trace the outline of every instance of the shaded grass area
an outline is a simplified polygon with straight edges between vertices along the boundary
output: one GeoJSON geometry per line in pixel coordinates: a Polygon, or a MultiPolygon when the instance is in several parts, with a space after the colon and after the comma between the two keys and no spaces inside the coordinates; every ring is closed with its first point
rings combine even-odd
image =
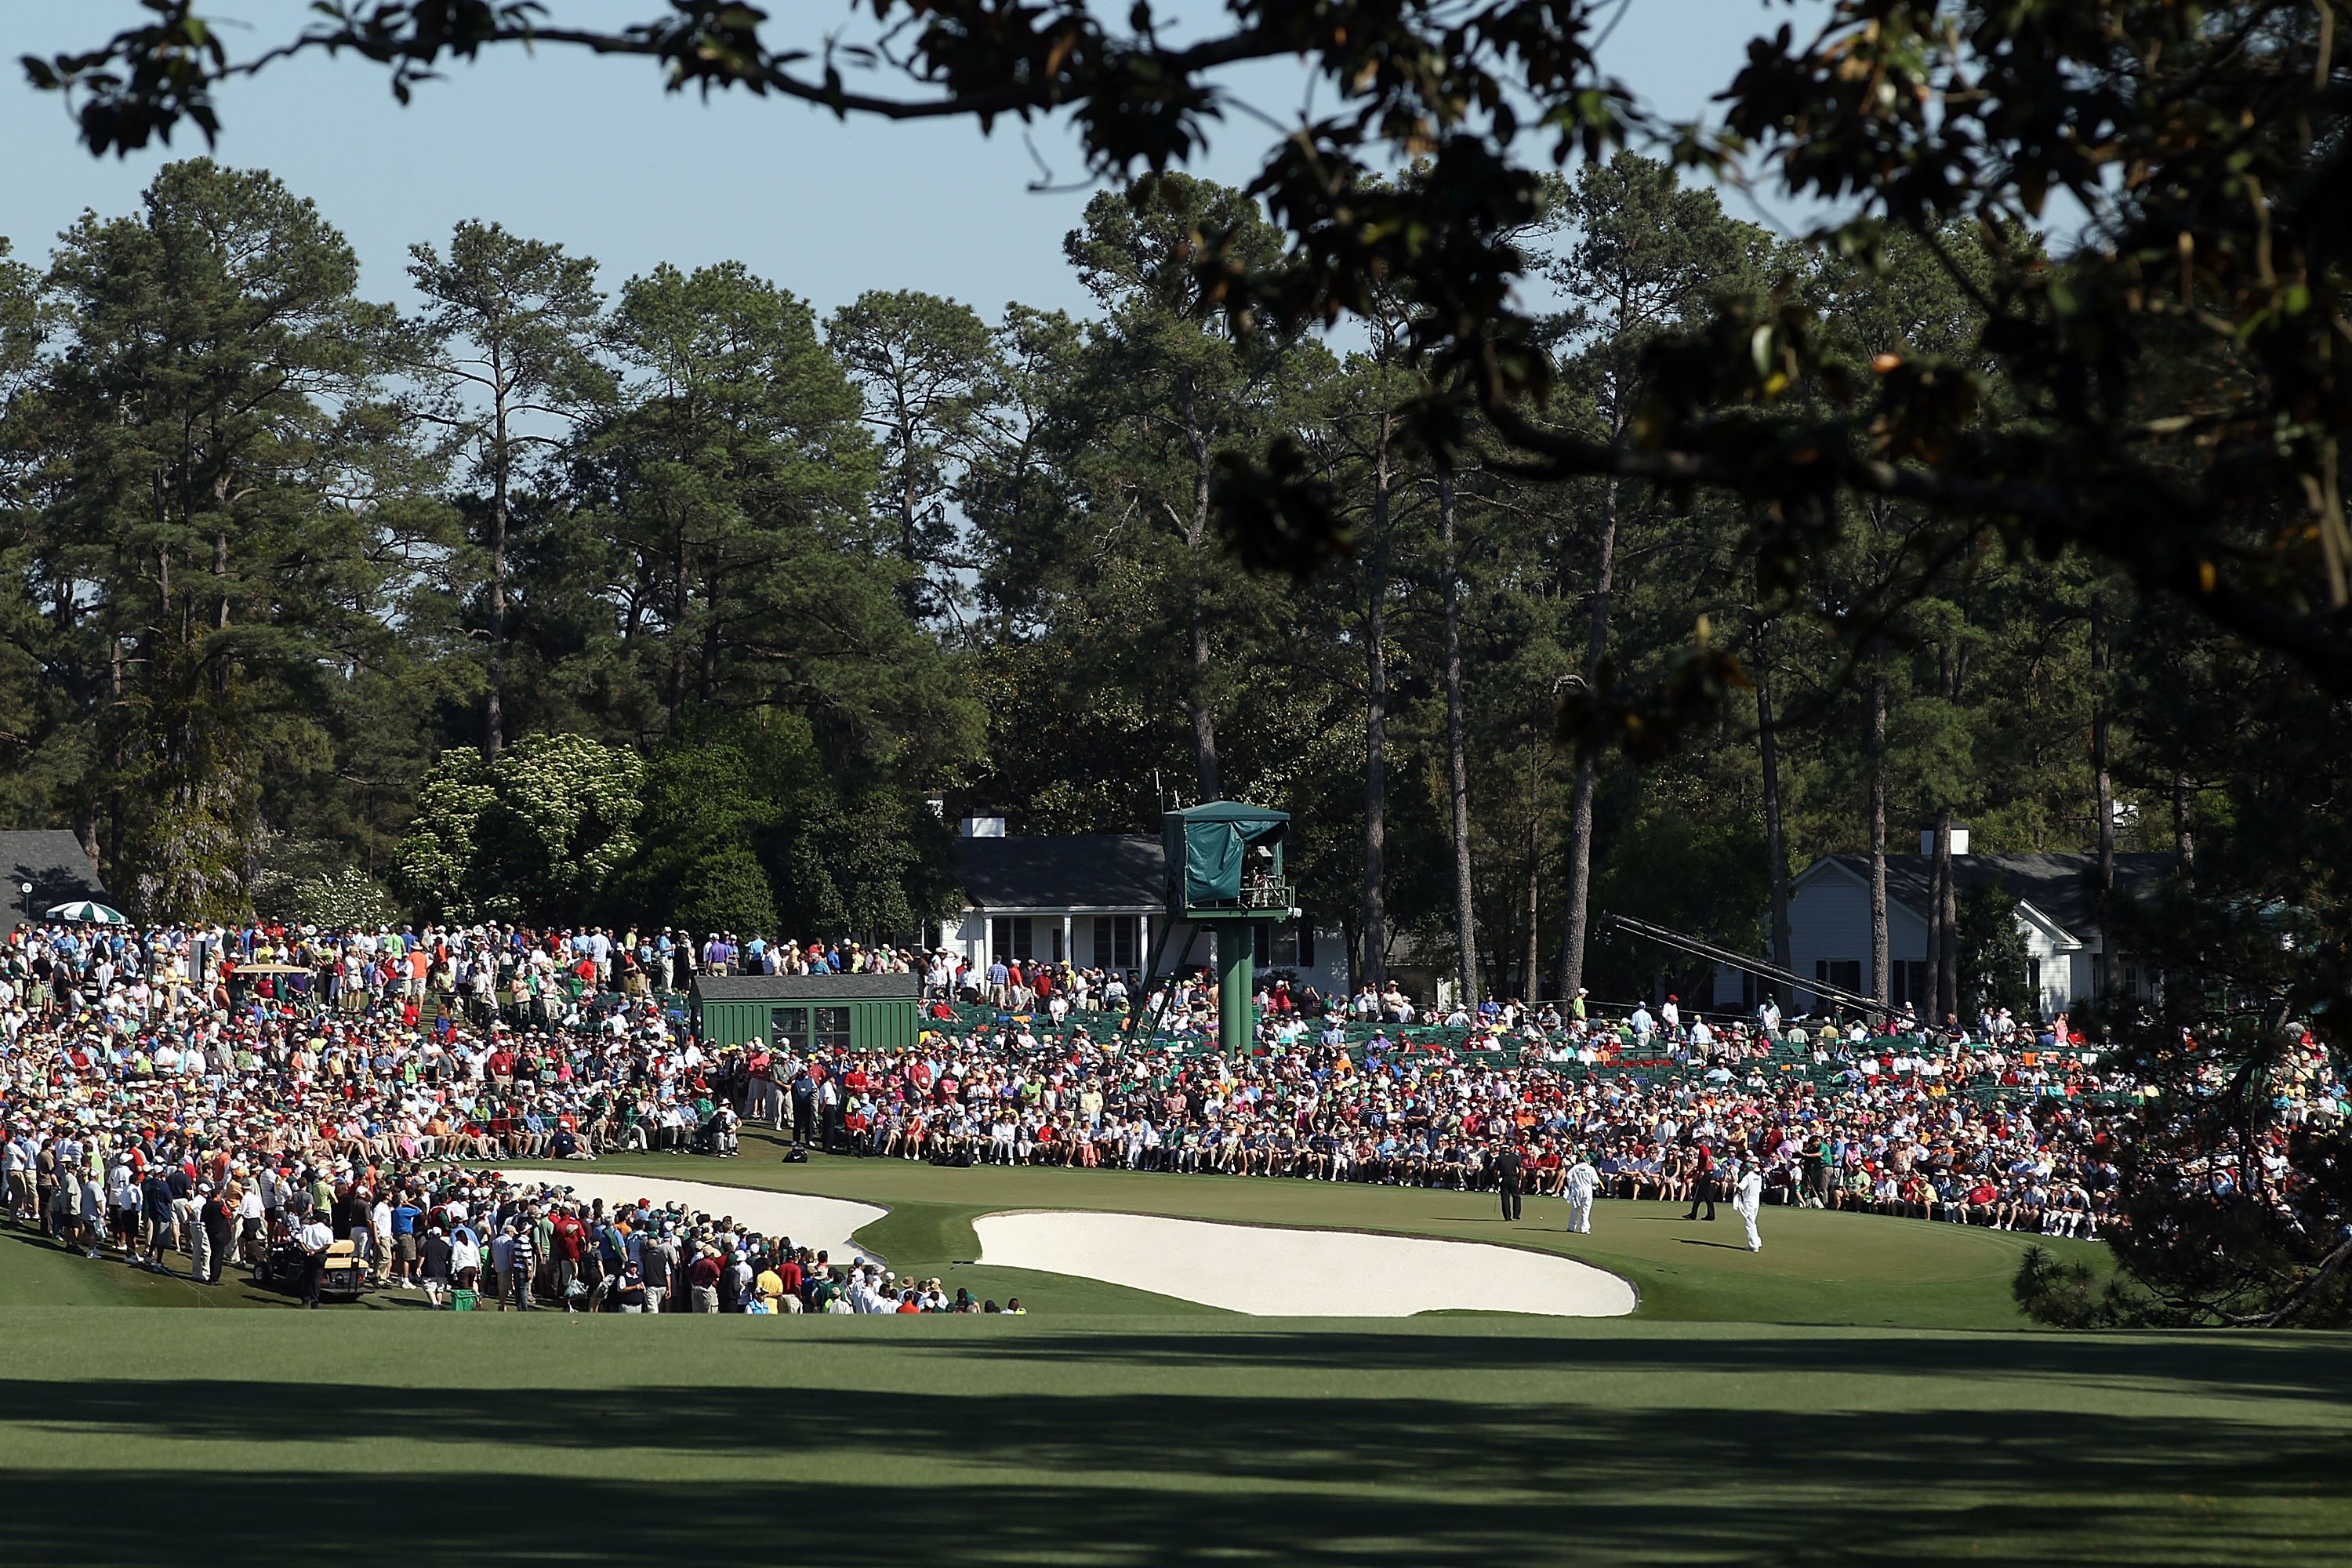
{"type": "Polygon", "coordinates": [[[675,1556],[683,1529],[715,1550],[751,1549],[789,1523],[793,1558],[977,1563],[2090,1563],[2278,1564],[2352,1561],[2352,1342],[2339,1336],[2061,1336],[1441,1319],[1402,1323],[1075,1320],[572,1320],[555,1327],[499,1317],[207,1314],[14,1309],[0,1313],[12,1354],[0,1373],[0,1561],[152,1563],[163,1534],[193,1561],[331,1538],[339,1559],[615,1563],[675,1556]],[[404,1497],[398,1531],[344,1531],[321,1500],[404,1497]]]}
{"type": "MultiPolygon", "coordinates": [[[[1638,1316],[1672,1321],[1981,1329],[2027,1327],[2009,1291],[2021,1252],[2033,1242],[2105,1268],[2105,1246],[1871,1215],[1767,1209],[1761,1223],[1766,1250],[1748,1255],[1727,1205],[1716,1223],[1682,1221],[1682,1205],[1605,1201],[1596,1206],[1593,1235],[1569,1236],[1562,1200],[1529,1199],[1523,1223],[1505,1225],[1493,1195],[1342,1184],[1032,1167],[947,1169],[901,1161],[814,1155],[806,1164],[782,1165],[781,1142],[760,1132],[746,1138],[743,1156],[705,1174],[700,1163],[650,1156],[607,1157],[598,1167],[867,1201],[892,1210],[857,1237],[898,1267],[946,1278],[949,1267],[979,1256],[971,1220],[999,1209],[1116,1210],[1244,1224],[1360,1229],[1500,1244],[1562,1254],[1631,1279],[1642,1297],[1638,1316]]],[[[1067,1310],[1122,1310],[1118,1305],[1095,1306],[1071,1295],[1067,1310]]],[[[1055,1293],[1040,1290],[1045,1305],[1060,1311],[1055,1293]]]]}
{"type": "Polygon", "coordinates": [[[240,1270],[230,1268],[218,1287],[199,1285],[187,1277],[187,1259],[174,1255],[175,1274],[164,1275],[131,1267],[112,1251],[98,1261],[62,1248],[32,1230],[0,1222],[0,1307],[27,1305],[208,1307],[245,1307],[283,1302],[288,1299],[249,1285],[240,1270]]]}

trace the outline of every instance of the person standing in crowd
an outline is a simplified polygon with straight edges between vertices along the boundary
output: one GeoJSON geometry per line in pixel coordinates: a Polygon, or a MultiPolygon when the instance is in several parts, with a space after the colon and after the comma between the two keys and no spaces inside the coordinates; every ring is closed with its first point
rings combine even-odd
{"type": "Polygon", "coordinates": [[[698,1248],[698,1254],[687,1270],[691,1310],[697,1313],[716,1313],[719,1310],[719,1286],[723,1269],[715,1248],[706,1245],[698,1248]]]}
{"type": "Polygon", "coordinates": [[[510,1245],[502,1278],[501,1310],[527,1311],[534,1308],[534,1282],[541,1257],[532,1224],[527,1219],[518,1223],[509,1222],[510,1245]]]}
{"type": "Polygon", "coordinates": [[[646,1237],[638,1249],[637,1263],[640,1268],[646,1312],[657,1314],[662,1311],[678,1259],[678,1252],[666,1225],[661,1235],[646,1237]]]}
{"type": "Polygon", "coordinates": [[[430,1227],[417,1248],[419,1264],[422,1271],[422,1287],[430,1309],[440,1310],[446,1303],[453,1288],[455,1250],[438,1225],[430,1227]]]}
{"type": "Polygon", "coordinates": [[[303,1223],[298,1234],[298,1241],[303,1258],[300,1286],[303,1305],[314,1310],[320,1306],[327,1255],[335,1239],[331,1226],[315,1211],[303,1223]]]}
{"type": "Polygon", "coordinates": [[[207,1189],[199,1218],[206,1237],[208,1248],[206,1283],[220,1283],[224,1264],[231,1249],[237,1219],[230,1206],[232,1193],[207,1189]]]}
{"type": "Polygon", "coordinates": [[[588,1239],[587,1228],[570,1206],[559,1205],[549,1223],[553,1258],[553,1290],[567,1312],[577,1310],[572,1286],[580,1279],[582,1264],[588,1239]]]}

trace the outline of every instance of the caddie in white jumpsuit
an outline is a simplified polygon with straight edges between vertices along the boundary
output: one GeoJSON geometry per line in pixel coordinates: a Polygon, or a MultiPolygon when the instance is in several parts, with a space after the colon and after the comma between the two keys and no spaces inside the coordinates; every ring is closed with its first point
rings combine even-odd
{"type": "Polygon", "coordinates": [[[1763,1182],[1760,1172],[1753,1162],[1743,1163],[1741,1175],[1734,1193],[1732,1205],[1744,1222],[1748,1250],[1760,1252],[1760,1239],[1758,1229],[1758,1218],[1760,1208],[1763,1182]]]}
{"type": "Polygon", "coordinates": [[[1588,1234],[1591,1231],[1591,1208],[1599,1180],[1598,1172],[1587,1158],[1580,1153],[1564,1176],[1563,1192],[1568,1203],[1568,1232],[1588,1234]]]}

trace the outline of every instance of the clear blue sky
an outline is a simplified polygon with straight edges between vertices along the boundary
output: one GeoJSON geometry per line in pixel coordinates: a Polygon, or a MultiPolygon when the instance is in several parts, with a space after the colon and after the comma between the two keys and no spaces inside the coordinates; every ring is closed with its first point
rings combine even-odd
{"type": "MultiPolygon", "coordinates": [[[[1068,140],[1052,127],[1034,131],[1035,158],[1014,125],[984,138],[970,124],[900,126],[835,120],[804,107],[730,94],[709,101],[663,94],[655,66],[555,51],[531,58],[514,51],[419,89],[415,107],[394,104],[382,71],[358,61],[305,58],[227,89],[218,159],[268,169],[317,204],[355,245],[370,297],[404,300],[405,247],[475,217],[597,258],[607,288],[665,259],[686,268],[733,258],[829,310],[868,289],[918,289],[963,299],[992,316],[1007,300],[1080,310],[1085,300],[1061,259],[1060,241],[1084,207],[1086,190],[1031,193],[1040,162],[1064,184],[1083,174],[1068,140]]],[[[184,128],[177,147],[99,162],[76,145],[61,100],[25,86],[17,56],[93,46],[141,14],[132,0],[12,1],[0,13],[0,132],[8,166],[0,180],[0,226],[20,259],[41,265],[55,235],[85,209],[126,213],[163,161],[204,150],[201,133],[184,128]]],[[[1697,114],[1736,72],[1748,38],[1788,18],[1790,6],[1759,0],[1630,0],[1603,60],[1664,113],[1697,114]]],[[[1248,178],[1269,133],[1262,123],[1236,116],[1197,171],[1235,183],[1248,178]]],[[[273,41],[298,27],[308,7],[296,0],[215,0],[212,12],[257,24],[243,38],[273,41]]],[[[1239,79],[1255,106],[1280,120],[1298,110],[1304,78],[1277,66],[1239,79]]],[[[616,25],[658,13],[657,0],[556,0],[553,10],[616,25]]],[[[838,0],[789,0],[772,14],[837,19],[838,0]]],[[[1736,216],[1760,216],[1735,199],[1736,216]]]]}

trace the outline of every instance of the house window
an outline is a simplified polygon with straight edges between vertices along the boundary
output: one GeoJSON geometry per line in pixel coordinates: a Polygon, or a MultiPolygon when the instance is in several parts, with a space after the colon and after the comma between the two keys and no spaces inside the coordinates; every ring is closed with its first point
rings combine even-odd
{"type": "Polygon", "coordinates": [[[2135,997],[2139,995],[2139,979],[2137,967],[2136,962],[2126,961],[2123,970],[2123,989],[2126,995],[2135,997]]]}
{"type": "Polygon", "coordinates": [[[997,962],[1029,962],[1034,956],[1034,922],[1030,917],[994,917],[992,921],[992,952],[997,962]]]}
{"type": "Polygon", "coordinates": [[[2030,957],[2028,968],[2029,985],[2038,1005],[2042,993],[2042,964],[2040,957],[2030,957]]]}
{"type": "Polygon", "coordinates": [[[820,1006],[813,1009],[814,1031],[813,1043],[819,1051],[847,1050],[851,1044],[850,1009],[845,1006],[820,1006]]]}
{"type": "Polygon", "coordinates": [[[1861,961],[1838,961],[1816,960],[1816,980],[1850,993],[1861,993],[1861,961]]]}
{"type": "Polygon", "coordinates": [[[1124,971],[1138,968],[1138,922],[1133,916],[1097,916],[1094,921],[1093,965],[1097,968],[1124,971]]]}
{"type": "Polygon", "coordinates": [[[772,1047],[780,1047],[788,1040],[797,1047],[804,1047],[809,1044],[808,1025],[808,1009],[804,1007],[779,1006],[771,1008],[771,1025],[769,1045],[772,1047]]]}
{"type": "Polygon", "coordinates": [[[1926,1006],[1931,1004],[1927,977],[1927,965],[1924,960],[1916,961],[1895,961],[1890,963],[1890,1003],[1898,1007],[1907,1003],[1916,1006],[1926,1006]]]}

